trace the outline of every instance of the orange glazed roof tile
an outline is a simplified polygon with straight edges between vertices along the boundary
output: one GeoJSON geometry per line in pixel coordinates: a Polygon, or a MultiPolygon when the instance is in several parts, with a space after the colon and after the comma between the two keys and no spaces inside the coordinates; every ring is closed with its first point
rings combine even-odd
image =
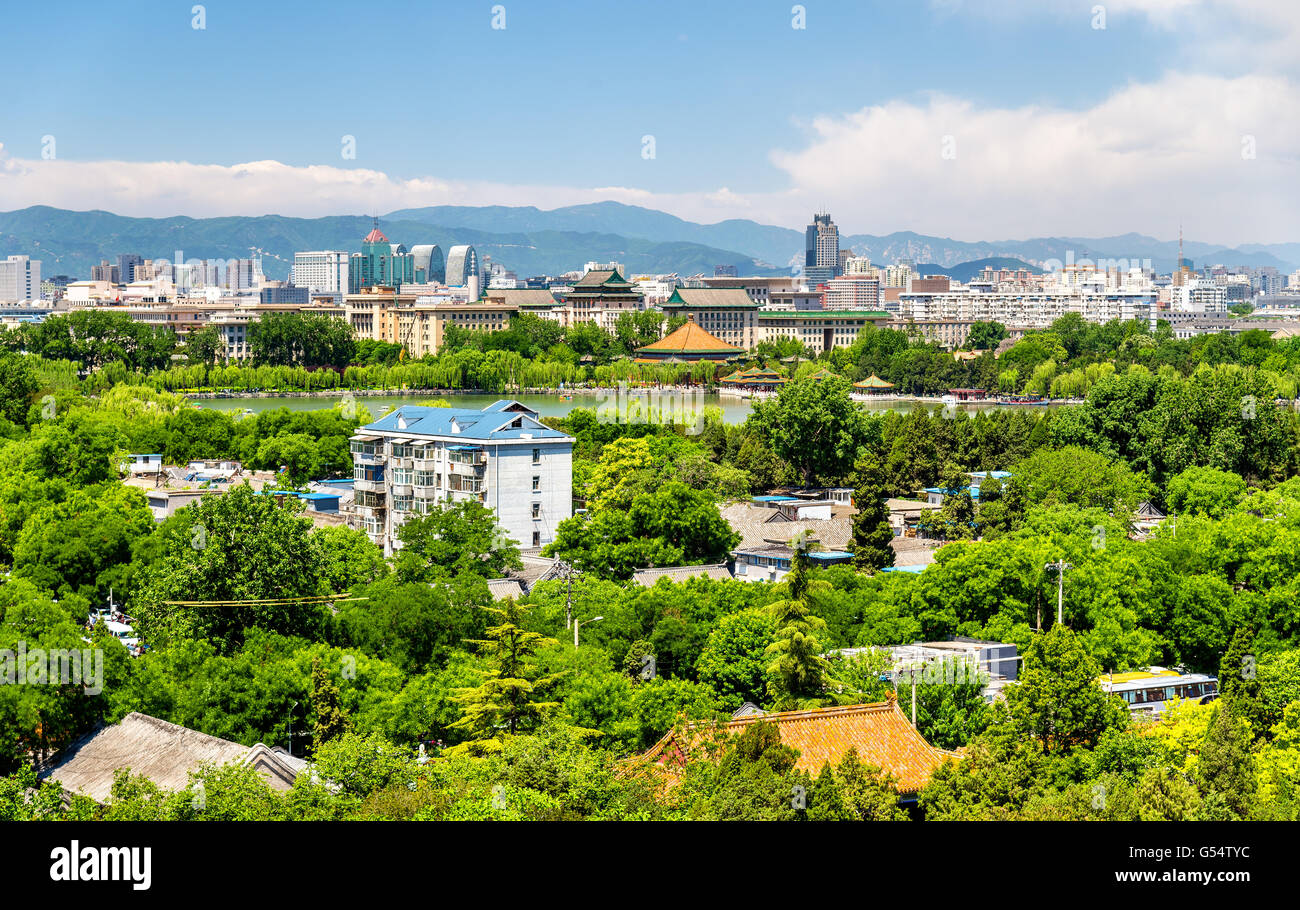
{"type": "MultiPolygon", "coordinates": [[[[776,725],[783,744],[800,751],[796,767],[815,775],[826,761],[835,767],[851,748],[856,748],[859,758],[866,764],[877,766],[897,779],[899,793],[915,793],[925,786],[934,771],[946,761],[958,758],[958,754],[933,747],[915,730],[894,701],[879,703],[774,713],[736,719],[721,725],[723,735],[737,734],[753,723],[768,722],[776,725]]],[[[693,746],[707,736],[709,724],[688,725],[683,731],[671,731],[644,755],[646,761],[677,766],[683,762],[685,751],[677,736],[684,735],[693,746]]]]}
{"type": "Polygon", "coordinates": [[[692,320],[688,321],[655,343],[637,349],[635,353],[670,354],[743,353],[743,349],[728,344],[701,327],[692,320]]]}

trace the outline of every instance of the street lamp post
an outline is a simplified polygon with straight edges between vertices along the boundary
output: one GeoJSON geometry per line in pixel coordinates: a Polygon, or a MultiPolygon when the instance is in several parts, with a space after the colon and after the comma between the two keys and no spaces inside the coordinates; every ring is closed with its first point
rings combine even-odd
{"type": "MultiPolygon", "coordinates": [[[[575,652],[579,646],[579,628],[582,623],[582,621],[575,619],[573,623],[574,643],[575,652]]],[[[605,618],[602,616],[597,616],[584,622],[589,625],[596,622],[602,621],[605,618]]]]}
{"type": "Polygon", "coordinates": [[[1063,624],[1063,585],[1064,571],[1074,567],[1063,559],[1045,564],[1045,570],[1055,570],[1058,574],[1058,610],[1057,625],[1063,624]]]}

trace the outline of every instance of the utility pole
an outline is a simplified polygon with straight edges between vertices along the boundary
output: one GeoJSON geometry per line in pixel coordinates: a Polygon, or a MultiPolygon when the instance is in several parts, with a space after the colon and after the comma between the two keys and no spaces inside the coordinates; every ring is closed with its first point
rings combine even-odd
{"type": "Polygon", "coordinates": [[[566,561],[561,561],[557,563],[557,570],[566,578],[566,630],[572,628],[573,624],[572,611],[572,592],[573,568],[572,564],[566,561]]]}
{"type": "Polygon", "coordinates": [[[1045,565],[1044,569],[1053,569],[1057,571],[1058,575],[1058,606],[1057,625],[1063,624],[1063,585],[1064,571],[1074,567],[1062,559],[1055,562],[1050,562],[1045,565]]]}

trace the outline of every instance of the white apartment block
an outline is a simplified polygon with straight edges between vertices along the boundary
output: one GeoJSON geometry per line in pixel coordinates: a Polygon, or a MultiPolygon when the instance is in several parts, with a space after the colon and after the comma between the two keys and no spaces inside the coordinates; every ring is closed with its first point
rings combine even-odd
{"type": "Polygon", "coordinates": [[[877,277],[861,274],[856,274],[839,277],[826,282],[823,297],[823,308],[827,310],[868,310],[872,311],[884,309],[883,289],[877,277]]]}
{"type": "Polygon", "coordinates": [[[1194,279],[1170,288],[1170,307],[1173,311],[1187,313],[1210,314],[1226,313],[1228,308],[1226,285],[1221,285],[1209,279],[1194,279]]]}
{"type": "Polygon", "coordinates": [[[1045,327],[1067,313],[1078,313],[1091,322],[1104,323],[1114,319],[1125,321],[1133,319],[1151,320],[1156,312],[1157,294],[1153,291],[1119,290],[1093,291],[1063,288],[1032,290],[973,292],[969,288],[941,293],[900,293],[898,318],[904,321],[927,322],[952,321],[959,322],[996,321],[1006,325],[1045,327]]]}
{"type": "Polygon", "coordinates": [[[914,275],[912,269],[905,264],[895,264],[884,267],[885,287],[907,288],[909,279],[914,275]]]}
{"type": "Polygon", "coordinates": [[[312,294],[348,294],[348,281],[350,254],[346,251],[334,251],[317,251],[295,252],[291,275],[292,283],[298,287],[307,287],[312,294]]]}
{"type": "Polygon", "coordinates": [[[33,260],[23,255],[11,255],[0,263],[0,302],[9,303],[18,303],[30,301],[37,301],[41,299],[41,260],[33,260]]]}
{"type": "Polygon", "coordinates": [[[499,400],[481,411],[404,405],[374,423],[359,428],[350,440],[353,457],[356,523],[389,557],[402,546],[397,531],[406,520],[459,501],[477,501],[492,510],[504,532],[524,550],[542,547],[553,542],[558,524],[572,516],[572,438],[541,423],[536,412],[513,400],[499,400]]]}

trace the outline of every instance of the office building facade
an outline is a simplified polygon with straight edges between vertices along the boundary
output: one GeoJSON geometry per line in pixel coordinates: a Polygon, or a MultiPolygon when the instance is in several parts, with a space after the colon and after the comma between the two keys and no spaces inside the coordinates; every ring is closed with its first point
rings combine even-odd
{"type": "Polygon", "coordinates": [[[838,228],[834,223],[828,213],[815,214],[812,222],[807,226],[805,236],[805,250],[804,277],[809,287],[814,288],[840,275],[841,263],[838,228]]]}
{"type": "Polygon", "coordinates": [[[41,300],[41,261],[22,255],[11,255],[0,262],[0,302],[11,303],[18,303],[41,300]]]}
{"type": "Polygon", "coordinates": [[[291,274],[294,286],[307,288],[311,294],[345,294],[349,292],[348,282],[350,254],[346,251],[327,250],[295,252],[291,274]]]}

